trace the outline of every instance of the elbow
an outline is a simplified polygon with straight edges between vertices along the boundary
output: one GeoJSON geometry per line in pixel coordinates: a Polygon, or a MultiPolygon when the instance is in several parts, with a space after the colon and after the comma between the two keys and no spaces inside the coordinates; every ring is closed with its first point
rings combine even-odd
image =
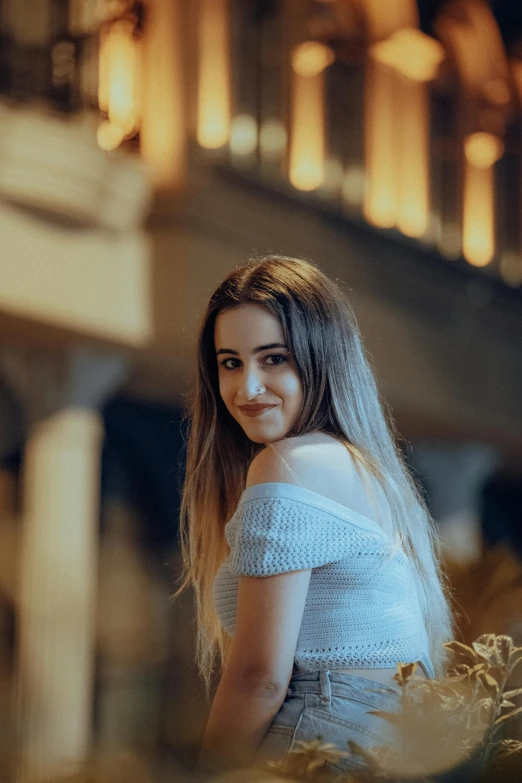
{"type": "Polygon", "coordinates": [[[288,683],[283,678],[268,672],[251,669],[247,669],[237,672],[231,672],[232,678],[236,687],[243,692],[261,699],[274,702],[282,703],[286,695],[288,687],[288,683]]]}

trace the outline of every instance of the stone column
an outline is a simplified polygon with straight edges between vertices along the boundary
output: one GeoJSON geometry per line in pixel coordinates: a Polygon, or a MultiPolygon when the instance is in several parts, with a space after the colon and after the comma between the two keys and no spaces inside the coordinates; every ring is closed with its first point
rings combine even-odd
{"type": "Polygon", "coordinates": [[[23,487],[24,518],[19,613],[19,670],[18,695],[25,763],[44,767],[57,761],[84,758],[87,752],[90,736],[95,616],[96,560],[99,492],[98,488],[99,458],[103,429],[99,414],[94,410],[67,408],[36,425],[27,442],[24,464],[23,487]]]}
{"type": "Polygon", "coordinates": [[[1,349],[0,366],[21,400],[26,417],[27,434],[24,458],[22,499],[23,531],[20,552],[20,580],[16,701],[18,735],[20,747],[19,779],[25,781],[56,774],[64,767],[83,761],[89,750],[91,736],[99,510],[100,454],[104,427],[97,407],[125,375],[126,361],[123,357],[107,356],[83,349],[53,354],[43,352],[1,349]]]}

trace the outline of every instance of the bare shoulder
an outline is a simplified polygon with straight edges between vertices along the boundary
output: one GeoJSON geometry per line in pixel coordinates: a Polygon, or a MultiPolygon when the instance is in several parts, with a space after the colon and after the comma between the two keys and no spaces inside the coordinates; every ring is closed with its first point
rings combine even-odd
{"type": "Polygon", "coordinates": [[[289,438],[270,444],[257,454],[250,466],[247,476],[246,486],[272,482],[288,483],[310,490],[371,519],[380,518],[383,508],[389,513],[388,504],[377,481],[358,459],[340,441],[326,433],[312,433],[306,435],[289,438]]]}
{"type": "Polygon", "coordinates": [[[312,433],[305,435],[291,437],[269,444],[256,455],[249,468],[247,479],[247,486],[267,482],[281,482],[293,484],[320,493],[341,475],[344,481],[348,480],[350,474],[356,474],[355,460],[342,443],[326,433],[312,433]]]}

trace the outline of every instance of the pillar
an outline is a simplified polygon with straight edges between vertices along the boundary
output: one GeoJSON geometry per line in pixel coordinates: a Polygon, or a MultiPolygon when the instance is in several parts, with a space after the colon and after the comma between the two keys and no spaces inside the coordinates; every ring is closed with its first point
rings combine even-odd
{"type": "Polygon", "coordinates": [[[0,367],[17,393],[26,417],[26,438],[22,472],[22,532],[19,561],[18,640],[15,707],[20,759],[18,779],[24,781],[53,776],[84,762],[90,750],[93,697],[95,639],[100,459],[104,424],[97,407],[123,376],[127,362],[122,357],[99,354],[83,349],[55,353],[4,349],[0,350],[0,367]]]}

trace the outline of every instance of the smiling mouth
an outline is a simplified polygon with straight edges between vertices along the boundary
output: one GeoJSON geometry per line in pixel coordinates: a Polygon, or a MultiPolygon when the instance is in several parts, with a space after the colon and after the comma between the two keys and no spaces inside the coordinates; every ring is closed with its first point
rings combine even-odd
{"type": "Polygon", "coordinates": [[[254,408],[240,408],[243,414],[249,417],[254,417],[259,416],[275,407],[275,405],[268,406],[261,406],[254,408]]]}

